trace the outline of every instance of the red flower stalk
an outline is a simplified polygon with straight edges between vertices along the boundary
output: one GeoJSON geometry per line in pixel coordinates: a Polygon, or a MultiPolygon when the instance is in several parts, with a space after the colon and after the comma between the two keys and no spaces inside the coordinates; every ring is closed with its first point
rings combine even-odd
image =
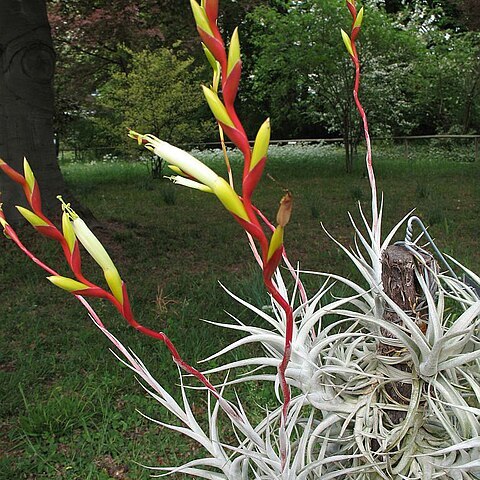
{"type": "MultiPolygon", "coordinates": [[[[287,299],[282,296],[272,279],[273,274],[278,266],[284,253],[283,242],[283,232],[291,213],[292,199],[290,193],[282,199],[277,220],[278,225],[269,241],[257,216],[258,210],[253,206],[251,198],[261,178],[265,166],[270,136],[270,121],[266,121],[259,130],[252,150],[244,129],[234,107],[234,102],[238,92],[241,70],[240,45],[237,28],[233,33],[227,54],[224,43],[219,34],[217,24],[218,1],[212,2],[206,0],[200,5],[194,0],[190,0],[199,34],[206,48],[207,56],[214,70],[214,88],[203,88],[208,103],[221,128],[242,153],[244,158],[241,201],[248,219],[233,215],[248,234],[257,241],[260,247],[264,282],[267,289],[274,299],[285,313],[286,328],[285,335],[284,356],[278,370],[284,402],[281,428],[285,428],[288,408],[291,396],[285,373],[290,358],[293,329],[293,310],[287,299]],[[217,64],[221,73],[222,101],[218,96],[215,85],[217,77],[217,64]]],[[[286,451],[282,448],[281,454],[283,465],[286,460],[286,451]]]]}
{"type": "Polygon", "coordinates": [[[352,17],[352,24],[350,36],[342,30],[341,32],[346,48],[349,53],[355,68],[355,79],[353,93],[355,103],[363,123],[363,129],[367,148],[366,163],[372,195],[372,214],[373,230],[376,234],[378,223],[378,208],[376,187],[376,183],[372,161],[372,150],[367,117],[363,106],[359,99],[360,77],[360,61],[356,45],[356,41],[360,31],[363,19],[364,10],[363,6],[358,12],[355,4],[355,0],[347,0],[346,4],[352,17]]]}
{"type": "MultiPolygon", "coordinates": [[[[72,272],[77,280],[64,277],[39,259],[22,243],[16,232],[6,219],[0,203],[0,223],[7,238],[11,239],[24,254],[40,267],[51,275],[48,279],[57,286],[73,294],[92,315],[92,310],[82,297],[88,296],[106,299],[115,306],[120,313],[131,326],[140,332],[164,343],[169,350],[175,363],[188,373],[193,375],[218,398],[219,394],[215,388],[203,374],[183,360],[174,345],[165,333],[153,331],[137,322],[132,313],[125,283],[118,276],[121,293],[115,295],[89,281],[82,274],[80,268],[81,263],[79,245],[77,235],[83,236],[84,246],[99,264],[112,262],[103,248],[94,242],[99,242],[85,225],[71,225],[76,221],[82,222],[68,206],[64,204],[64,214],[62,219],[63,229],[63,235],[57,228],[41,211],[40,194],[37,183],[26,161],[25,160],[27,176],[23,176],[0,159],[0,169],[14,181],[22,185],[27,199],[34,212],[18,207],[20,212],[40,234],[59,242],[72,272]],[[97,252],[92,252],[91,248],[97,248],[97,252]],[[98,249],[104,250],[98,255],[98,249]],[[37,192],[34,196],[31,192],[37,192]]],[[[108,282],[112,276],[106,274],[107,281],[110,287],[113,282],[108,282]]]]}

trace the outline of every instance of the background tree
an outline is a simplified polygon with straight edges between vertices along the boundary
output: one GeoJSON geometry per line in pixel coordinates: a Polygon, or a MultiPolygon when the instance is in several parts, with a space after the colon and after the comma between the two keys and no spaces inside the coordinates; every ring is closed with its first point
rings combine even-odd
{"type": "MultiPolygon", "coordinates": [[[[252,37],[256,52],[252,81],[252,94],[272,116],[272,124],[276,134],[289,138],[296,137],[323,136],[327,131],[344,137],[347,172],[352,170],[354,148],[361,134],[352,96],[351,62],[345,53],[339,30],[331,25],[348,25],[349,20],[345,15],[343,4],[335,0],[308,0],[303,2],[291,2],[285,14],[271,8],[259,8],[251,15],[253,32],[252,37]]],[[[368,112],[373,133],[406,131],[413,126],[408,118],[407,98],[410,91],[409,78],[419,53],[413,38],[401,29],[394,28],[380,10],[372,10],[365,26],[360,48],[363,61],[363,82],[362,97],[368,112]]]]}
{"type": "Polygon", "coordinates": [[[427,2],[412,1],[408,8],[404,8],[396,18],[399,23],[414,35],[417,41],[424,45],[424,52],[419,58],[414,74],[415,78],[415,86],[409,99],[411,114],[418,124],[417,133],[424,134],[447,133],[457,133],[461,134],[474,133],[480,131],[480,34],[476,31],[479,12],[469,0],[431,0],[427,2]],[[429,3],[434,8],[427,8],[429,3]]]}
{"type": "MultiPolygon", "coordinates": [[[[2,63],[3,67],[0,72],[0,157],[5,159],[14,168],[21,170],[24,156],[28,157],[42,190],[46,212],[57,206],[56,194],[65,190],[63,179],[57,164],[54,143],[53,128],[54,101],[52,84],[55,66],[55,58],[45,4],[44,0],[19,0],[12,2],[0,2],[0,39],[2,63]]],[[[3,175],[0,178],[0,187],[6,207],[24,203],[23,196],[15,184],[3,175]]],[[[7,212],[11,219],[19,219],[16,210],[7,212]]]]}
{"type": "Polygon", "coordinates": [[[169,142],[176,144],[194,143],[204,141],[214,132],[214,124],[212,120],[204,121],[208,114],[200,87],[199,69],[192,69],[193,59],[189,58],[184,60],[177,58],[169,49],[163,48],[154,52],[143,51],[133,55],[129,73],[116,72],[108,82],[99,90],[97,105],[104,110],[97,113],[97,121],[108,135],[110,145],[119,145],[123,148],[133,145],[124,132],[133,125],[137,130],[150,132],[169,142]]]}
{"type": "MultiPolygon", "coordinates": [[[[93,94],[109,81],[110,77],[117,73],[128,74],[135,62],[133,57],[139,52],[146,51],[154,52],[160,48],[168,48],[180,59],[193,58],[192,70],[197,65],[205,66],[203,52],[198,47],[198,33],[190,16],[184,14],[190,10],[190,0],[178,0],[174,2],[166,0],[121,0],[114,2],[103,0],[49,0],[49,13],[59,64],[56,86],[57,133],[71,144],[72,140],[86,143],[94,137],[90,121],[93,111],[97,110],[93,94]]],[[[225,0],[225,7],[221,12],[228,11],[229,15],[221,14],[219,21],[222,27],[229,35],[235,26],[242,23],[246,13],[261,4],[269,3],[269,0],[245,0],[241,2],[225,0]]],[[[202,80],[206,84],[209,80],[210,72],[206,70],[202,80]]],[[[206,110],[204,120],[211,117],[206,110]]]]}
{"type": "MultiPolygon", "coordinates": [[[[243,89],[237,103],[248,132],[254,134],[265,114],[272,117],[275,137],[322,137],[331,135],[344,137],[347,170],[352,168],[353,152],[361,130],[353,112],[351,66],[337,29],[331,25],[349,25],[350,19],[346,16],[340,0],[243,0],[224,0],[228,16],[221,16],[218,23],[228,39],[235,25],[239,25],[244,60],[243,89]]],[[[478,80],[480,73],[478,47],[480,43],[475,32],[475,0],[365,0],[369,12],[360,46],[363,62],[363,83],[362,94],[369,116],[373,135],[391,135],[478,131],[478,80]]],[[[189,69],[198,84],[210,82],[210,72],[194,70],[199,63],[204,66],[203,52],[197,46],[197,33],[189,16],[183,13],[189,10],[189,0],[121,0],[113,3],[106,0],[50,0],[50,14],[59,61],[56,91],[57,103],[57,129],[70,146],[109,146],[112,136],[99,128],[127,123],[134,128],[133,122],[119,118],[126,113],[116,114],[102,101],[118,87],[120,78],[126,79],[135,68],[137,55],[150,55],[154,63],[158,61],[155,51],[166,48],[180,61],[190,61],[189,69]]],[[[187,111],[179,98],[174,119],[181,124],[189,123],[179,115],[187,111]]],[[[210,118],[208,111],[200,109],[195,116],[200,123],[210,118]]],[[[193,129],[189,141],[200,139],[193,129]]],[[[214,133],[210,140],[219,140],[214,133]]]]}
{"type": "MultiPolygon", "coordinates": [[[[54,42],[58,58],[58,65],[56,81],[56,128],[58,136],[65,139],[73,133],[78,137],[78,132],[91,132],[87,120],[93,108],[94,98],[92,94],[112,76],[115,71],[127,72],[131,61],[131,52],[147,48],[156,49],[163,43],[164,33],[154,19],[159,13],[159,8],[153,0],[147,0],[108,2],[104,1],[76,0],[67,1],[51,0],[49,4],[49,16],[52,27],[54,42]]],[[[88,141],[90,135],[86,135],[83,140],[88,141]]]]}
{"type": "Polygon", "coordinates": [[[416,74],[418,79],[416,94],[411,97],[412,116],[416,114],[419,125],[419,133],[433,134],[438,133],[453,133],[462,134],[475,133],[480,128],[480,35],[472,32],[463,34],[447,35],[443,32],[437,32],[429,36],[432,40],[426,54],[421,60],[421,64],[416,74]]]}

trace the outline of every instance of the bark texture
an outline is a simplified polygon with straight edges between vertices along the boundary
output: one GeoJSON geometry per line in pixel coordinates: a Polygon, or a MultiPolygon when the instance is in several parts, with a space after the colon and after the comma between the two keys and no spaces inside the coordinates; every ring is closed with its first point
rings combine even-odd
{"type": "MultiPolygon", "coordinates": [[[[0,2],[0,49],[1,59],[0,82],[0,157],[18,171],[22,171],[23,156],[27,158],[40,185],[45,213],[58,209],[58,202],[55,197],[66,190],[56,157],[53,132],[54,99],[53,90],[53,81],[55,66],[55,57],[48,20],[45,0],[5,0],[0,2]]],[[[18,220],[18,215],[13,206],[18,204],[26,205],[21,189],[5,176],[0,174],[0,189],[5,210],[10,221],[18,220]]]]}

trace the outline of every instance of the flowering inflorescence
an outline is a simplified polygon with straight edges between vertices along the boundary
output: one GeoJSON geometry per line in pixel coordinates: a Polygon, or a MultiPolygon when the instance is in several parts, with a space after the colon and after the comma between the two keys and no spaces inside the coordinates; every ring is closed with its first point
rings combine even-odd
{"type": "MultiPolygon", "coordinates": [[[[49,273],[49,281],[72,294],[83,304],[96,324],[116,347],[124,363],[142,379],[148,392],[183,423],[182,427],[157,422],[197,441],[208,453],[208,457],[191,461],[179,467],[155,467],[159,471],[219,480],[258,479],[310,480],[335,478],[376,479],[409,478],[478,479],[480,448],[479,326],[480,322],[480,298],[466,283],[424,266],[416,269],[416,281],[425,299],[428,320],[421,329],[412,313],[403,311],[383,290],[381,257],[405,219],[398,223],[382,242],[381,237],[382,209],[378,210],[367,117],[359,99],[360,63],[356,43],[363,20],[363,8],[357,10],[355,0],[346,0],[353,21],[350,34],[342,31],[343,40],[355,67],[354,98],[363,123],[367,149],[366,163],[372,192],[372,217],[371,226],[360,209],[366,235],[352,222],[356,237],[355,250],[337,243],[359,271],[366,286],[339,275],[310,272],[326,279],[317,293],[310,300],[284,253],[284,232],[292,211],[292,195],[287,192],[281,200],[274,226],[251,201],[265,167],[270,139],[270,123],[267,119],[259,129],[252,148],[234,106],[242,68],[238,29],[233,32],[227,52],[217,24],[218,0],[191,1],[193,13],[213,75],[212,85],[203,87],[206,100],[216,118],[222,143],[225,133],[243,155],[243,171],[240,195],[235,189],[227,151],[223,143],[228,182],[194,156],[154,136],[130,131],[129,135],[153,153],[166,160],[174,174],[169,178],[175,183],[214,195],[246,232],[272,300],[271,314],[229,293],[236,300],[265,322],[268,327],[247,325],[240,320],[222,326],[246,334],[209,358],[213,359],[252,342],[263,347],[260,356],[217,366],[204,373],[185,363],[166,334],[139,325],[132,312],[126,286],[108,252],[82,219],[62,199],[62,226],[60,230],[43,214],[38,184],[26,159],[22,176],[0,159],[0,169],[22,187],[30,208],[17,207],[20,213],[39,233],[60,243],[72,275],[65,278],[26,249],[0,207],[0,221],[5,233],[29,258],[49,273]],[[133,328],[165,343],[178,367],[195,376],[208,390],[208,431],[204,430],[190,407],[181,375],[181,405],[150,374],[143,363],[108,331],[84,297],[99,297],[110,301],[133,328]],[[282,404],[253,428],[241,405],[224,400],[224,386],[251,380],[270,381],[281,387],[282,404]],[[107,288],[94,284],[82,273],[80,244],[103,271],[107,288]],[[220,408],[227,414],[234,428],[243,434],[237,445],[227,445],[220,437],[218,414],[220,408]],[[220,389],[212,385],[205,375],[239,368],[254,367],[249,374],[225,381],[220,389]],[[296,281],[291,298],[278,268],[283,258],[296,281]],[[331,299],[327,296],[336,282],[352,292],[349,296],[331,299]],[[402,398],[391,394],[399,383],[409,386],[409,394],[402,398]],[[388,322],[382,315],[388,309],[395,312],[402,323],[388,322]],[[447,313],[446,303],[455,303],[460,313],[457,318],[447,313]],[[395,355],[382,353],[379,344],[391,348],[395,355]],[[438,290],[433,292],[428,284],[432,279],[438,290]],[[218,401],[211,409],[211,395],[218,401]],[[300,305],[294,307],[298,293],[300,305]]],[[[480,278],[465,268],[466,274],[480,284],[480,278]]]]}
{"type": "Polygon", "coordinates": [[[202,87],[207,102],[218,123],[221,139],[224,132],[243,154],[244,165],[242,179],[242,191],[240,195],[235,192],[227,154],[225,155],[230,182],[220,177],[207,166],[186,152],[151,135],[143,135],[130,130],[129,135],[157,155],[165,160],[177,175],[169,178],[175,183],[214,194],[260,248],[260,253],[256,255],[262,268],[264,282],[267,289],[284,311],[286,327],[283,360],[278,368],[281,387],[284,399],[284,420],[286,420],[290,396],[290,390],[285,377],[285,372],[290,358],[293,323],[292,309],[288,301],[280,292],[272,279],[273,274],[280,263],[284,250],[283,245],[284,229],[289,220],[292,207],[292,196],[288,192],[281,200],[276,226],[270,239],[266,236],[262,223],[264,218],[252,203],[252,196],[264,171],[270,139],[270,123],[269,118],[260,126],[252,149],[242,124],[236,112],[234,104],[238,91],[242,67],[238,28],[233,32],[227,52],[224,42],[217,25],[218,9],[218,0],[205,0],[198,4],[195,0],[191,0],[191,6],[206,56],[213,70],[212,85],[202,87]],[[221,85],[221,97],[219,90],[221,85]]]}
{"type": "Polygon", "coordinates": [[[18,211],[40,234],[56,241],[60,244],[65,258],[74,278],[62,276],[49,266],[40,260],[24,246],[14,229],[7,221],[0,204],[0,222],[6,235],[31,259],[51,275],[47,279],[56,286],[65,290],[77,297],[83,302],[83,297],[96,297],[105,299],[112,303],[125,320],[133,327],[140,332],[163,342],[170,351],[175,362],[186,371],[196,377],[209,389],[216,395],[216,390],[206,378],[196,369],[184,361],[166,334],[162,332],[156,332],[140,324],[135,318],[131,309],[127,288],[111,258],[99,240],[81,218],[76,214],[72,208],[59,197],[63,207],[62,224],[62,230],[58,229],[53,223],[42,211],[40,193],[37,182],[26,158],[24,164],[24,176],[17,172],[0,159],[0,169],[15,182],[21,185],[23,189],[31,210],[18,206],[18,211]],[[82,271],[80,243],[102,270],[109,290],[105,289],[86,278],[82,271]]]}
{"type": "MultiPolygon", "coordinates": [[[[252,203],[252,196],[264,170],[270,139],[270,123],[268,119],[260,126],[252,149],[234,106],[240,80],[242,66],[238,30],[234,31],[227,51],[217,25],[218,0],[205,0],[200,4],[192,0],[191,5],[206,56],[213,69],[213,85],[202,87],[207,102],[218,123],[222,142],[225,133],[243,154],[244,164],[241,196],[235,191],[228,157],[224,148],[229,177],[228,182],[190,154],[150,134],[144,135],[131,130],[129,135],[150,150],[167,161],[175,175],[170,177],[173,182],[215,195],[247,233],[254,248],[254,253],[262,268],[264,282],[269,292],[285,314],[285,337],[283,359],[278,368],[281,387],[284,399],[282,428],[284,432],[290,397],[290,390],[285,377],[285,373],[290,357],[293,326],[292,308],[285,295],[280,292],[272,277],[284,254],[283,240],[285,227],[289,220],[292,208],[292,197],[289,192],[281,199],[275,227],[252,203]],[[262,223],[273,232],[269,240],[262,223]],[[256,251],[255,242],[259,247],[261,252],[256,251]]],[[[196,377],[218,398],[218,391],[199,371],[185,363],[168,337],[162,332],[156,332],[138,323],[132,312],[126,287],[114,263],[101,243],[81,218],[61,198],[63,213],[61,231],[43,214],[38,183],[26,159],[23,176],[1,160],[0,167],[11,179],[21,185],[31,209],[16,207],[25,219],[42,235],[56,240],[60,244],[73,277],[67,277],[59,274],[32,254],[22,243],[0,209],[0,220],[7,235],[34,261],[50,274],[48,281],[79,298],[88,297],[101,297],[112,303],[129,324],[139,331],[164,342],[178,365],[196,377]],[[80,244],[102,269],[108,288],[103,288],[86,278],[82,271],[80,244]]],[[[223,402],[222,406],[232,418],[241,418],[230,404],[223,402]]],[[[286,452],[282,449],[282,458],[286,459],[286,452]]],[[[243,429],[248,422],[242,419],[243,429]]]]}

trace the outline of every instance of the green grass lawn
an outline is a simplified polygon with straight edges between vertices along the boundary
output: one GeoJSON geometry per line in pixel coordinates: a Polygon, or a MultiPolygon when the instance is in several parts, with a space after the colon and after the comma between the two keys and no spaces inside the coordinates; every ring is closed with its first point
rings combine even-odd
{"type": "MultiPolygon", "coordinates": [[[[33,479],[148,479],[150,473],[139,465],[173,465],[196,456],[197,446],[145,420],[136,409],[161,420],[172,420],[144,392],[130,372],[115,359],[106,340],[87,317],[77,302],[45,281],[45,273],[32,264],[5,239],[0,244],[0,292],[2,319],[0,330],[0,480],[33,479]]],[[[127,283],[138,320],[151,328],[166,331],[188,362],[194,363],[233,341],[235,334],[203,323],[201,319],[227,321],[225,310],[247,321],[254,321],[246,310],[232,301],[219,285],[219,281],[244,298],[260,306],[268,301],[244,234],[213,196],[171,185],[163,180],[151,180],[144,165],[99,163],[89,165],[69,164],[62,166],[66,179],[78,199],[92,210],[99,224],[95,231],[112,256],[127,283]]],[[[299,262],[302,269],[330,271],[356,277],[344,256],[323,231],[321,224],[342,243],[352,244],[352,230],[346,211],[358,218],[357,200],[369,212],[369,189],[360,157],[353,175],[345,175],[341,153],[331,148],[273,149],[267,170],[254,200],[269,218],[274,218],[284,187],[294,194],[294,212],[285,237],[291,262],[299,262]]],[[[388,149],[375,160],[379,188],[385,195],[385,232],[412,209],[428,224],[438,246],[475,271],[480,271],[479,235],[480,217],[480,165],[420,154],[416,160],[407,160],[388,149]]],[[[175,393],[179,375],[164,347],[128,328],[109,305],[94,301],[98,313],[114,334],[142,358],[162,384],[175,393]]],[[[56,246],[24,229],[20,235],[38,256],[66,273],[56,246]]],[[[269,386],[253,385],[241,388],[242,401],[248,405],[275,403],[269,386]]],[[[194,396],[195,411],[201,415],[207,406],[201,394],[194,396]]],[[[101,281],[97,268],[85,260],[87,273],[101,281]]],[[[216,169],[222,170],[220,157],[204,153],[216,169]]],[[[318,287],[318,278],[304,278],[310,293],[318,287]]],[[[237,156],[232,156],[236,174],[241,170],[237,156]]]]}

